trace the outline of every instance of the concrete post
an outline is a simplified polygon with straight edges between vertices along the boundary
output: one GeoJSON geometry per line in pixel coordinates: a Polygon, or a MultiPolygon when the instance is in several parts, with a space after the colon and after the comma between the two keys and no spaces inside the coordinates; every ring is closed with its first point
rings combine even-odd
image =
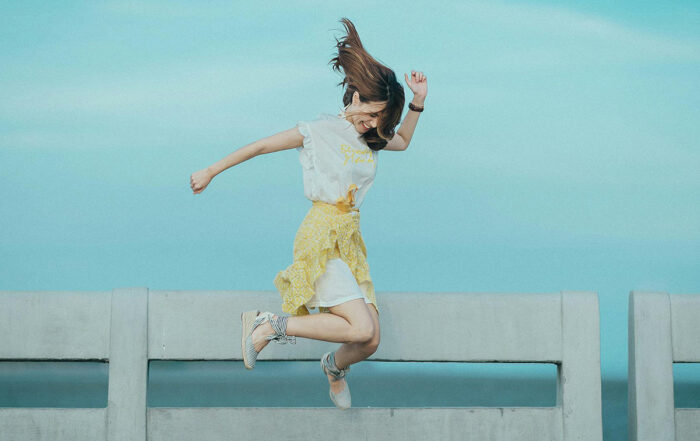
{"type": "Polygon", "coordinates": [[[675,408],[673,392],[673,358],[670,301],[667,293],[647,293],[631,291],[629,298],[628,337],[628,380],[628,440],[633,441],[675,441],[675,408]]]}
{"type": "Polygon", "coordinates": [[[148,327],[148,288],[127,288],[112,290],[109,365],[108,404],[107,413],[107,441],[146,441],[147,402],[146,400],[148,361],[147,357],[148,327]]]}
{"type": "Polygon", "coordinates": [[[562,439],[568,441],[580,441],[602,440],[602,414],[601,389],[599,305],[596,293],[563,291],[561,297],[562,360],[558,370],[558,385],[557,406],[562,407],[563,435],[562,439]]]}

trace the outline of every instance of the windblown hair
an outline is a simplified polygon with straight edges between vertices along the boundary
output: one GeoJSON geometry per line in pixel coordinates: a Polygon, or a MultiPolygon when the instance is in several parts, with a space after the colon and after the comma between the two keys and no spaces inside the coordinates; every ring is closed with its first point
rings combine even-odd
{"type": "Polygon", "coordinates": [[[346,28],[346,35],[340,40],[336,39],[337,56],[331,59],[332,68],[342,74],[345,78],[337,85],[346,87],[343,97],[343,105],[351,104],[353,93],[358,90],[361,102],[365,103],[372,101],[386,102],[385,108],[379,113],[377,127],[372,128],[361,135],[372,150],[382,150],[395,133],[395,127],[399,124],[405,100],[403,87],[397,80],[394,71],[374,59],[364,48],[353,23],[347,17],[340,20],[346,28]]]}

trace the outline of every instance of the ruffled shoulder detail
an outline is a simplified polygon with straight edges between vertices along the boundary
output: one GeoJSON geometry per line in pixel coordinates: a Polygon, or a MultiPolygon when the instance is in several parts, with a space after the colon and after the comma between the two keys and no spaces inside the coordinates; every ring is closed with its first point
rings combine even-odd
{"type": "Polygon", "coordinates": [[[310,142],[310,138],[311,136],[309,126],[309,122],[307,121],[298,121],[297,124],[297,128],[304,138],[304,143],[310,142]]]}
{"type": "MultiPolygon", "coordinates": [[[[292,264],[284,270],[279,272],[275,278],[274,283],[282,298],[282,311],[294,315],[308,315],[309,311],[305,304],[315,295],[315,281],[325,273],[327,260],[340,257],[348,266],[370,302],[378,309],[374,289],[369,270],[366,248],[359,229],[359,218],[347,213],[338,215],[334,206],[314,205],[307,214],[297,233],[294,244],[294,259],[292,264]]],[[[328,312],[328,308],[320,307],[320,312],[328,312]]]]}
{"type": "Polygon", "coordinates": [[[296,148],[300,155],[299,158],[303,168],[310,169],[314,168],[315,156],[314,145],[309,121],[298,121],[297,128],[304,138],[303,139],[303,145],[296,148]]]}
{"type": "Polygon", "coordinates": [[[300,155],[299,159],[303,167],[307,169],[313,169],[316,161],[316,151],[317,147],[314,138],[315,132],[320,129],[324,130],[328,128],[329,124],[342,119],[338,116],[336,116],[326,113],[322,113],[314,120],[307,120],[298,121],[296,126],[303,137],[303,145],[296,148],[300,155]]]}

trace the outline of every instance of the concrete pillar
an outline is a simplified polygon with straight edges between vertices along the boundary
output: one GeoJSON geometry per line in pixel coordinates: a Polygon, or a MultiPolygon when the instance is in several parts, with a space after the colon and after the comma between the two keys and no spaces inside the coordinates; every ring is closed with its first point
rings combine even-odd
{"type": "Polygon", "coordinates": [[[562,417],[563,441],[602,441],[602,417],[600,347],[599,305],[597,293],[562,291],[561,298],[562,360],[558,370],[558,385],[557,406],[562,407],[562,417]]]}
{"type": "Polygon", "coordinates": [[[108,404],[107,413],[107,441],[146,441],[146,434],[147,403],[146,399],[148,362],[147,339],[148,323],[148,288],[126,288],[112,290],[109,365],[108,404]]]}
{"type": "Polygon", "coordinates": [[[632,291],[629,296],[628,339],[628,440],[633,441],[675,441],[675,406],[673,392],[673,358],[670,301],[667,293],[646,293],[632,291]]]}

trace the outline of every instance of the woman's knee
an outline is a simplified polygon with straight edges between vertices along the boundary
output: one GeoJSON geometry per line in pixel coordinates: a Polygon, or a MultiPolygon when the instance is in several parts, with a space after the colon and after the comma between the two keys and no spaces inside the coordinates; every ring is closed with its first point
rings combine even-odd
{"type": "Polygon", "coordinates": [[[375,337],[374,335],[369,341],[365,342],[363,346],[367,354],[370,355],[376,352],[378,348],[379,344],[378,332],[375,337]]]}
{"type": "Polygon", "coordinates": [[[371,313],[367,307],[363,299],[355,299],[329,308],[331,313],[338,315],[346,319],[350,326],[347,337],[347,342],[364,344],[372,339],[375,333],[375,323],[371,313]]]}
{"type": "Polygon", "coordinates": [[[374,324],[370,321],[362,324],[353,325],[350,334],[350,338],[352,343],[360,343],[364,345],[370,343],[373,339],[375,334],[374,329],[374,324]]]}
{"type": "Polygon", "coordinates": [[[369,355],[373,354],[378,348],[380,341],[380,327],[378,317],[378,313],[375,306],[372,304],[368,304],[369,309],[371,313],[373,325],[373,333],[371,339],[364,344],[369,355]]]}
{"type": "Polygon", "coordinates": [[[362,340],[355,342],[361,345],[362,351],[368,355],[368,356],[374,353],[378,348],[380,341],[379,330],[373,327],[372,332],[364,334],[362,340]]]}

